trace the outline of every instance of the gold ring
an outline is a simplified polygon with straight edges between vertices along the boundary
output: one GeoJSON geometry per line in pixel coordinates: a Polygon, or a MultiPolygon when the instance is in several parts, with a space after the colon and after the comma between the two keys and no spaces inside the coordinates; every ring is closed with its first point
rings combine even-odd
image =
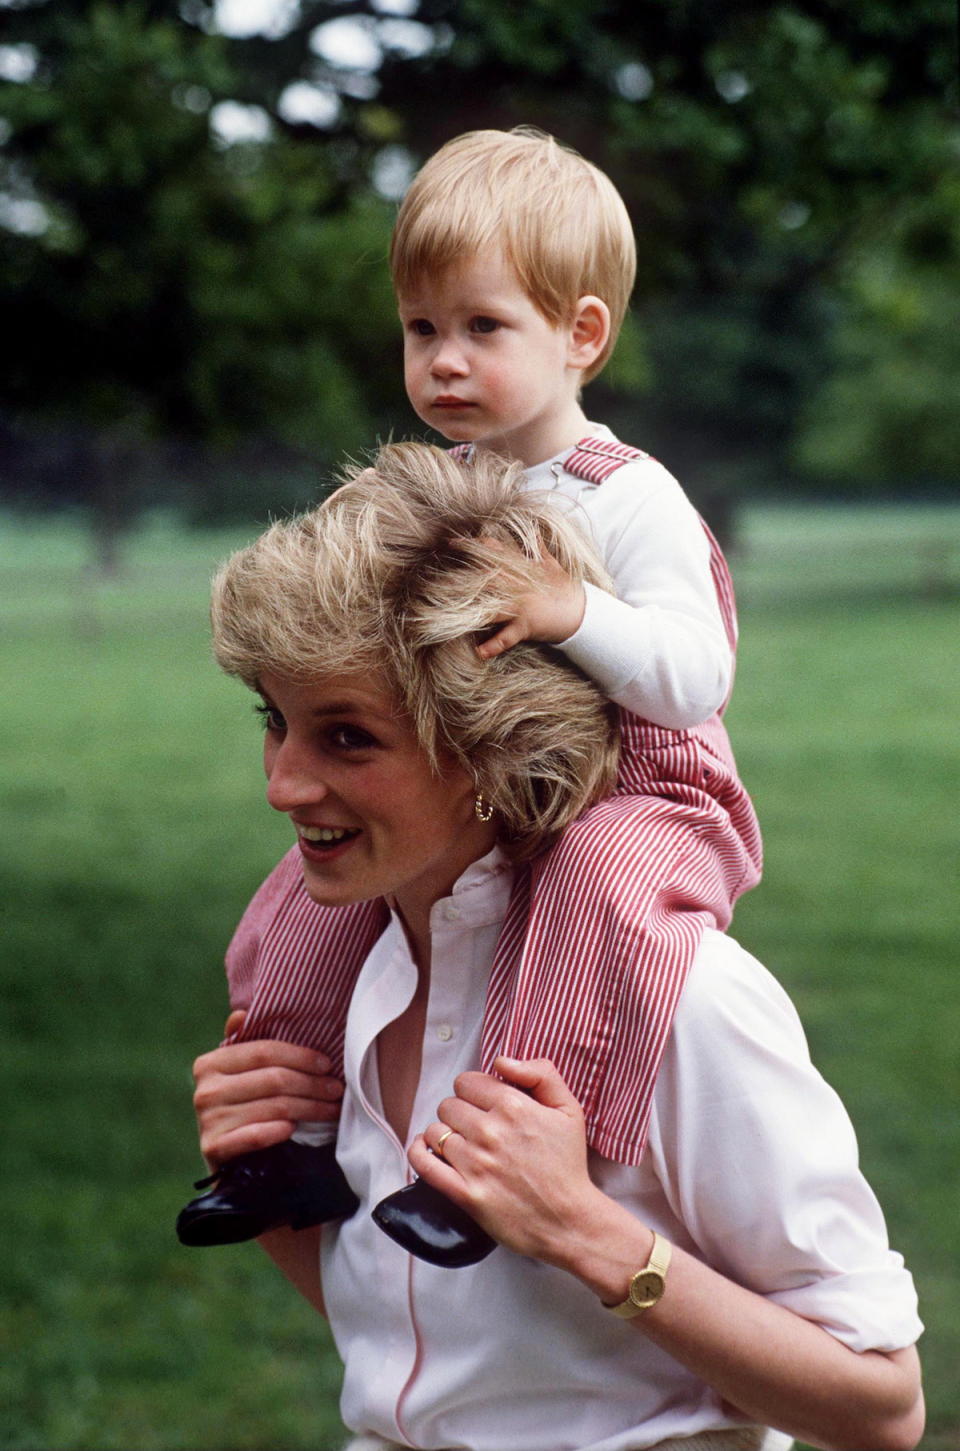
{"type": "Polygon", "coordinates": [[[441,1135],[438,1141],[435,1152],[438,1157],[445,1158],[444,1151],[444,1146],[446,1141],[454,1131],[452,1128],[447,1128],[441,1135]]]}

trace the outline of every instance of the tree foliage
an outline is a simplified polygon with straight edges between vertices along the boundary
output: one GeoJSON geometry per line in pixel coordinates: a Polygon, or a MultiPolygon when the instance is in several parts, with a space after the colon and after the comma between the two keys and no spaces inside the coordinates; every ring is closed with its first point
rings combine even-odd
{"type": "Polygon", "coordinates": [[[365,370],[367,328],[386,337],[393,310],[383,266],[388,209],[368,193],[352,191],[329,146],[304,146],[282,134],[225,146],[211,133],[210,108],[234,95],[240,79],[225,40],[143,5],[98,2],[51,6],[29,16],[40,60],[34,81],[5,86],[4,109],[12,130],[5,149],[5,185],[48,215],[44,228],[0,231],[0,300],[11,336],[17,337],[4,386],[7,406],[54,418],[78,445],[67,488],[122,513],[140,501],[130,461],[139,443],[162,438],[226,446],[257,438],[324,460],[369,441],[377,392],[357,385],[365,370]]]}
{"type": "MultiPolygon", "coordinates": [[[[641,259],[634,312],[609,378],[596,384],[597,412],[712,485],[796,475],[849,480],[883,477],[897,418],[924,434],[922,478],[946,477],[954,435],[933,402],[938,373],[957,374],[956,346],[942,320],[956,288],[958,200],[953,17],[951,0],[799,0],[735,5],[716,0],[527,0],[299,0],[288,0],[263,34],[221,34],[212,0],[10,0],[0,11],[0,110],[0,299],[14,346],[0,399],[8,442],[40,415],[83,446],[63,488],[133,509],[142,494],[133,461],[144,439],[175,440],[189,475],[201,472],[189,444],[244,449],[259,491],[269,498],[264,474],[316,467],[411,422],[400,395],[397,341],[384,259],[392,208],[403,174],[449,137],[471,127],[536,123],[576,146],[614,176],[635,221],[641,259]],[[248,139],[225,139],[218,118],[231,103],[245,107],[248,139]],[[347,25],[370,53],[351,60],[334,44],[347,25]],[[874,396],[901,400],[900,411],[863,407],[869,370],[874,396]]],[[[208,500],[239,492],[222,467],[203,473],[208,500]]]]}

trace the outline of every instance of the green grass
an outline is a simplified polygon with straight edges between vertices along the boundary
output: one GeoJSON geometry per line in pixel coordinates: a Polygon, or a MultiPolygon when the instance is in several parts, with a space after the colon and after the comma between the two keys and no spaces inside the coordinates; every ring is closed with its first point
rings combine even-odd
{"type": "MultiPolygon", "coordinates": [[[[206,583],[212,564],[244,533],[183,535],[160,521],[130,542],[124,579],[97,586],[85,572],[84,538],[68,524],[3,521],[0,530],[0,600],[7,707],[0,756],[5,1166],[0,1203],[7,1248],[0,1265],[0,1446],[25,1451],[329,1451],[338,1444],[337,1363],[326,1328],[249,1246],[195,1253],[178,1247],[171,1223],[199,1166],[190,1105],[189,1060],[218,1038],[224,1007],[221,952],[246,897],[287,844],[287,828],[263,804],[256,728],[245,694],[210,665],[205,626],[206,583]]],[[[731,729],[766,832],[766,881],[737,911],[736,934],[788,984],[807,1023],[816,1059],[847,1100],[860,1134],[865,1166],[918,1280],[928,1332],[923,1347],[931,1415],[926,1451],[953,1451],[960,1444],[958,1206],[956,848],[960,509],[752,510],[735,564],[744,638],[731,729]]]]}

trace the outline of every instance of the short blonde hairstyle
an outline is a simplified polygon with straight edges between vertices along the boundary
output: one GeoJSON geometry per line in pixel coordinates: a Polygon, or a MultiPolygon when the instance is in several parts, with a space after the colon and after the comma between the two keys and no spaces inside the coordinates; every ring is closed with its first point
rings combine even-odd
{"type": "Polygon", "coordinates": [[[611,333],[603,353],[584,374],[584,383],[599,373],[613,350],[629,301],[637,269],[634,234],[623,200],[607,176],[577,153],[534,127],[518,127],[511,131],[484,130],[465,133],[442,146],[417,173],[399,209],[391,245],[390,262],[395,291],[401,301],[425,275],[434,274],[495,244],[500,246],[532,303],[555,326],[570,321],[580,296],[596,295],[610,308],[611,333]]]}
{"type": "Polygon", "coordinates": [[[274,526],[228,560],[214,579],[212,605],[214,651],[220,667],[254,687],[265,672],[303,683],[334,674],[377,673],[413,729],[434,771],[451,758],[468,772],[497,813],[502,844],[515,860],[528,859],[549,844],[585,807],[608,793],[615,780],[619,738],[616,710],[578,669],[549,647],[524,643],[487,662],[478,657],[475,644],[508,612],[515,590],[529,582],[531,566],[544,546],[574,575],[609,588],[609,581],[581,530],[547,499],[521,490],[521,469],[483,453],[469,464],[427,444],[405,443],[381,448],[371,469],[357,469],[318,509],[274,526]],[[507,563],[495,543],[511,545],[516,555],[507,563]]]}

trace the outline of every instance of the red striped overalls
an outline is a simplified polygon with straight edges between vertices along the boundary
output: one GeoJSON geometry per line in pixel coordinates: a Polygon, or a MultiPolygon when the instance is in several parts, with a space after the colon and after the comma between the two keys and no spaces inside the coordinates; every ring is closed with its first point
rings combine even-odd
{"type": "MultiPolygon", "coordinates": [[[[589,1144],[600,1154],[626,1164],[639,1163],[647,1131],[653,1087],[684,981],[706,926],[727,927],[736,897],[759,881],[762,843],[752,805],[738,777],[720,711],[701,726],[679,732],[661,728],[621,710],[621,759],[614,794],[582,813],[551,849],[518,871],[492,966],[484,1019],[481,1066],[488,1072],[497,1054],[550,1058],[585,1111],[589,1144]]],[[[226,953],[231,1005],[248,1009],[240,1039],[277,1038],[324,1050],[341,1075],[346,1011],[357,975],[388,917],[380,900],[335,908],[320,907],[306,894],[296,846],[286,855],[252,900],[226,953]]],[[[587,438],[564,461],[565,471],[597,484],[642,453],[618,442],[587,438]]],[[[712,575],[731,649],[736,646],[736,619],[730,572],[708,529],[712,575]]]]}

